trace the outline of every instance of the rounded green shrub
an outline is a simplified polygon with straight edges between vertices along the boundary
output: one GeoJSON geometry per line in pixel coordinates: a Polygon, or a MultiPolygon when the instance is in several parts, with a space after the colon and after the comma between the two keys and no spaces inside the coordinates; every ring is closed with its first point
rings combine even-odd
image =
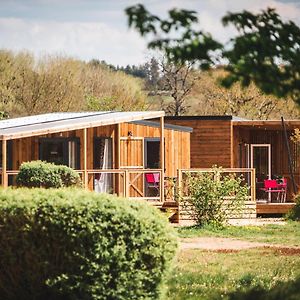
{"type": "Polygon", "coordinates": [[[58,165],[41,161],[32,161],[30,162],[25,162],[20,166],[20,170],[17,176],[16,181],[18,186],[29,187],[34,187],[55,188],[75,186],[81,186],[81,180],[79,174],[73,169],[63,165],[58,165]]]}
{"type": "Polygon", "coordinates": [[[177,241],[173,230],[158,210],[145,203],[115,197],[105,194],[98,194],[80,189],[31,189],[21,188],[0,190],[0,295],[3,300],[30,300],[107,299],[160,299],[164,280],[176,251],[177,241]]]}
{"type": "Polygon", "coordinates": [[[294,197],[295,205],[289,212],[288,212],[286,216],[287,218],[288,219],[296,221],[300,221],[300,194],[298,194],[294,197]]]}

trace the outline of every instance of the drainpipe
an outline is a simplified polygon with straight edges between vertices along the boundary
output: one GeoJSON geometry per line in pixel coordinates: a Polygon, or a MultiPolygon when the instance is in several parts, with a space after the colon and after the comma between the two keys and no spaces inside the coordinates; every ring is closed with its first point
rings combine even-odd
{"type": "Polygon", "coordinates": [[[284,134],[285,143],[288,155],[288,159],[289,171],[291,177],[293,189],[294,194],[298,193],[297,192],[297,189],[295,180],[292,165],[292,160],[290,148],[289,142],[287,134],[286,126],[283,117],[281,117],[281,121],[284,134]]]}

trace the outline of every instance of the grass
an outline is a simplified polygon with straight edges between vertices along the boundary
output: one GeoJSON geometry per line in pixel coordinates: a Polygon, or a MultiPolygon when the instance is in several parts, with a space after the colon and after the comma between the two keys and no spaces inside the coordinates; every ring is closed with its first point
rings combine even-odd
{"type": "MultiPolygon", "coordinates": [[[[225,237],[238,238],[242,240],[258,241],[266,243],[284,245],[285,248],[280,249],[272,247],[268,248],[260,248],[237,251],[230,250],[212,251],[195,249],[183,250],[179,252],[173,271],[168,280],[168,290],[166,299],[173,300],[186,299],[190,300],[223,299],[234,299],[229,296],[231,293],[246,292],[254,288],[260,287],[267,291],[277,286],[282,286],[282,282],[291,282],[300,277],[300,251],[287,248],[290,246],[300,246],[300,222],[289,222],[285,225],[248,226],[242,227],[236,227],[230,226],[226,227],[222,230],[211,227],[207,227],[203,229],[198,229],[194,227],[182,228],[178,229],[180,237],[225,237]]],[[[245,299],[243,298],[233,298],[236,299],[245,299]]]]}
{"type": "Polygon", "coordinates": [[[188,237],[224,237],[235,238],[245,240],[275,244],[279,244],[287,246],[300,246],[300,222],[288,222],[284,225],[274,225],[252,226],[227,226],[222,229],[209,226],[202,228],[192,227],[188,227],[178,228],[178,233],[181,238],[188,237]]]}

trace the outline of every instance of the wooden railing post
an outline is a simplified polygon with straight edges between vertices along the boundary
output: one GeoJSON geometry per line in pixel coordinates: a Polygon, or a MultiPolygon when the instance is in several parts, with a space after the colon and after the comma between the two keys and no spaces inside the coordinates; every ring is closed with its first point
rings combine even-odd
{"type": "Polygon", "coordinates": [[[84,128],[83,131],[83,164],[83,169],[84,185],[85,189],[88,189],[88,180],[87,163],[87,128],[84,128]]]}
{"type": "Polygon", "coordinates": [[[130,197],[130,180],[129,175],[130,175],[128,170],[125,170],[125,184],[124,189],[125,197],[130,197]]]}
{"type": "Polygon", "coordinates": [[[2,185],[5,189],[8,185],[7,168],[7,142],[6,140],[2,140],[2,185]]]}
{"type": "Polygon", "coordinates": [[[160,198],[161,202],[164,202],[164,177],[165,161],[164,152],[165,154],[164,139],[164,116],[160,117],[160,166],[161,170],[160,183],[160,198]]]}

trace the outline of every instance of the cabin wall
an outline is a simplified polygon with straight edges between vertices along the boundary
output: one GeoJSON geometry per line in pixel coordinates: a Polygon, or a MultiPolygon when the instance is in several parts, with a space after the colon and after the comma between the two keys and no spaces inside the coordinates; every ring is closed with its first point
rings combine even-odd
{"type": "Polygon", "coordinates": [[[232,134],[232,125],[230,120],[212,120],[190,119],[183,119],[178,120],[166,119],[166,123],[184,126],[192,127],[193,131],[191,134],[191,151],[190,149],[191,165],[192,168],[209,168],[215,165],[226,167],[231,167],[232,161],[231,162],[232,140],[231,136],[232,134]]]}
{"type": "MultiPolygon", "coordinates": [[[[292,189],[292,183],[289,169],[288,154],[282,129],[248,128],[234,126],[234,167],[247,167],[245,163],[245,151],[242,151],[241,147],[244,147],[245,144],[271,144],[271,169],[272,175],[279,175],[288,179],[288,199],[292,199],[293,190],[292,189]]],[[[293,132],[291,129],[287,131],[292,158],[292,167],[297,186],[300,186],[300,145],[293,143],[290,139],[290,137],[293,132]]]]}
{"type": "MultiPolygon", "coordinates": [[[[135,166],[144,167],[143,154],[143,138],[160,138],[160,129],[158,128],[128,123],[120,123],[121,150],[121,166],[135,166]],[[132,139],[128,138],[129,130],[132,134],[132,139]]],[[[165,160],[166,176],[176,176],[178,168],[190,168],[190,132],[185,132],[165,129],[165,160]]],[[[83,130],[72,131],[12,140],[12,144],[13,170],[18,170],[20,166],[23,162],[39,159],[39,138],[59,138],[80,137],[80,169],[83,169],[83,130]]],[[[113,167],[118,169],[117,154],[117,131],[118,125],[111,125],[107,126],[97,127],[87,129],[87,169],[93,169],[93,145],[95,137],[109,137],[113,139],[113,167]]]]}
{"type": "MultiPolygon", "coordinates": [[[[143,165],[143,145],[142,140],[138,140],[138,138],[160,138],[160,128],[146,126],[129,123],[123,123],[121,126],[121,137],[127,137],[127,140],[123,140],[121,143],[121,163],[129,165],[143,165]],[[129,131],[132,135],[132,137],[128,138],[129,131]],[[131,156],[127,154],[131,152],[131,156]],[[131,149],[135,151],[130,151],[131,149]]],[[[177,176],[177,169],[190,168],[190,133],[188,132],[178,131],[169,129],[165,129],[164,133],[165,137],[165,162],[166,176],[171,177],[177,176]]]]}

